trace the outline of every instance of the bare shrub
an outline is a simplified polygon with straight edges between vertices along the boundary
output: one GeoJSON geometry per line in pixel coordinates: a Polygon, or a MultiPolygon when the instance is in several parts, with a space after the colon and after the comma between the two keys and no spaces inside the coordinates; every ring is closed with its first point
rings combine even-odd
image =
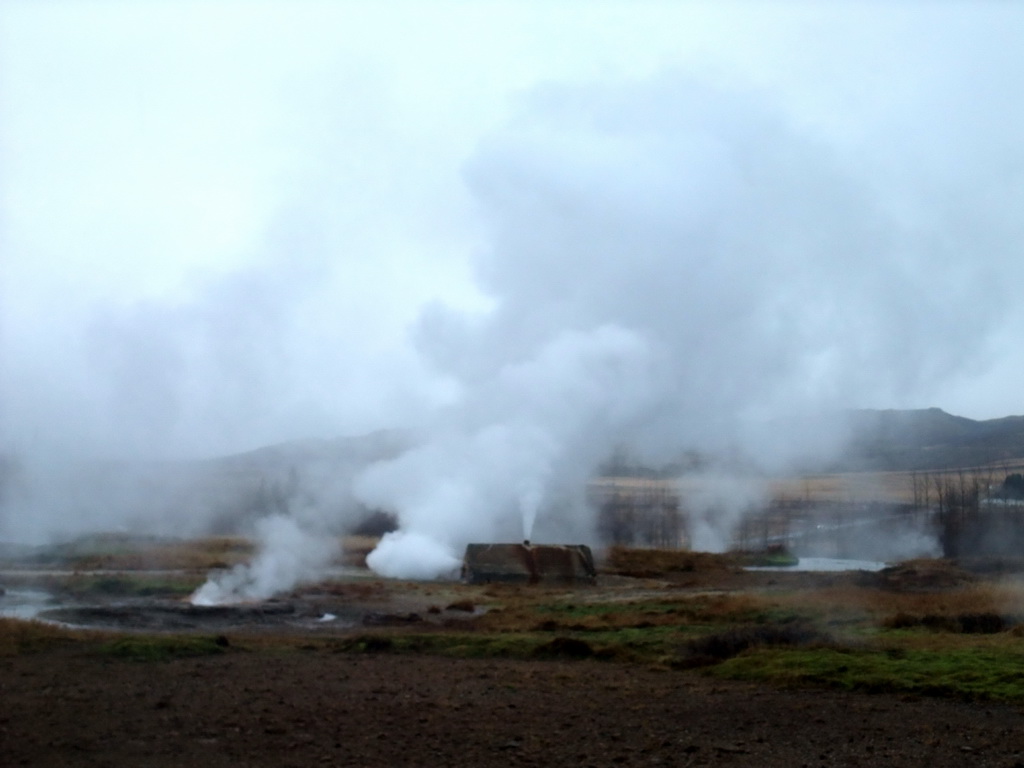
{"type": "Polygon", "coordinates": [[[535,648],[534,654],[538,656],[578,658],[588,658],[594,655],[594,651],[590,644],[583,640],[569,637],[557,637],[535,648]]]}

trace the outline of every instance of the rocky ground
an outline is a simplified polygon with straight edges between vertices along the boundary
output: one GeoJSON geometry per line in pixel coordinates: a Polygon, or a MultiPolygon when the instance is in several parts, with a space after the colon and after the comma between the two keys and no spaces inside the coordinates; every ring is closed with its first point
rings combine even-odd
{"type": "Polygon", "coordinates": [[[697,672],[674,672],[592,661],[506,661],[301,651],[254,653],[234,649],[217,656],[147,663],[106,658],[73,647],[0,659],[0,763],[6,766],[431,766],[786,766],[1024,766],[1024,722],[1017,708],[901,696],[853,694],[815,690],[782,690],[714,680],[697,672]]]}

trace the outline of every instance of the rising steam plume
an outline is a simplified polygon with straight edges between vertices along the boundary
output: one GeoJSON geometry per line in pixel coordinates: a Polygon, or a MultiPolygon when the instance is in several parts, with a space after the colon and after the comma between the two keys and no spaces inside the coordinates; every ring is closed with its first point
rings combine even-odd
{"type": "MultiPolygon", "coordinates": [[[[317,226],[282,235],[278,257],[223,284],[195,306],[141,305],[131,312],[100,318],[90,355],[119,375],[108,394],[119,431],[144,446],[180,425],[213,425],[211,436],[227,435],[243,392],[268,405],[265,435],[279,434],[282,423],[311,431],[321,417],[343,401],[409,418],[415,433],[406,451],[369,459],[347,473],[330,495],[396,513],[400,529],[384,538],[368,562],[378,574],[426,578],[452,572],[467,541],[481,540],[593,541],[593,515],[584,498],[587,481],[617,449],[656,466],[694,449],[714,458],[713,492],[691,502],[723,516],[706,520],[706,542],[720,540],[729,519],[758,499],[757,475],[806,465],[842,450],[843,424],[820,419],[845,407],[927,401],[937,384],[972,368],[1008,304],[1011,281],[1000,270],[1017,263],[1019,235],[1004,218],[963,202],[957,177],[916,175],[909,152],[903,180],[882,191],[869,172],[900,154],[889,145],[876,156],[844,152],[794,118],[768,93],[708,85],[671,71],[642,81],[538,87],[523,97],[515,117],[482,141],[463,173],[483,230],[472,268],[488,308],[469,311],[439,301],[423,309],[413,325],[417,361],[392,377],[428,369],[420,397],[379,398],[377,381],[365,381],[331,401],[329,382],[304,379],[311,361],[330,358],[337,373],[345,368],[342,344],[313,345],[305,330],[328,325],[333,302],[322,290],[329,269],[317,226]],[[207,396],[206,378],[181,375],[209,368],[217,396],[207,396]],[[305,387],[321,398],[311,411],[296,394],[305,387]],[[983,246],[986,259],[963,257],[983,246]]],[[[334,554],[321,541],[339,529],[342,506],[313,499],[261,522],[263,549],[253,563],[214,580],[196,598],[205,602],[262,597],[314,575],[334,554]]],[[[68,429],[83,428],[94,413],[66,413],[68,429]]],[[[4,373],[6,390],[29,382],[4,373]]]]}
{"type": "MultiPolygon", "coordinates": [[[[467,541],[540,537],[588,540],[593,524],[582,495],[586,480],[617,446],[653,463],[665,463],[689,448],[719,456],[726,470],[778,471],[828,458],[843,447],[843,424],[821,418],[853,403],[928,391],[928,384],[966,366],[1000,303],[983,267],[950,266],[966,242],[954,228],[915,229],[877,201],[864,181],[823,146],[788,123],[783,114],[757,95],[708,88],[681,76],[667,75],[647,82],[597,87],[547,87],[534,92],[519,119],[485,142],[466,172],[491,237],[476,259],[477,278],[495,305],[487,314],[468,314],[433,305],[417,325],[421,353],[459,385],[460,398],[437,419],[421,447],[370,468],[356,481],[355,492],[368,504],[396,510],[402,529],[386,537],[368,562],[378,573],[394,576],[430,576],[447,570],[467,541]]],[[[727,523],[759,496],[751,481],[719,480],[710,506],[721,511],[721,520],[705,521],[705,542],[726,539],[727,523]]]]}

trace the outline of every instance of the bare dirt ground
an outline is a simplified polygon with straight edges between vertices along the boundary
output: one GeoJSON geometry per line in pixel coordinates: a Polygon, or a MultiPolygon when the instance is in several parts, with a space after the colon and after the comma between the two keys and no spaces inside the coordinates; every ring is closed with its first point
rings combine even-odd
{"type": "Polygon", "coordinates": [[[1024,730],[1017,708],[916,698],[813,690],[784,690],[715,681],[694,672],[671,672],[597,662],[489,660],[298,651],[276,655],[230,652],[220,656],[152,663],[96,658],[73,648],[0,659],[0,764],[7,766],[516,766],[930,766],[1024,766],[1024,730]]]}

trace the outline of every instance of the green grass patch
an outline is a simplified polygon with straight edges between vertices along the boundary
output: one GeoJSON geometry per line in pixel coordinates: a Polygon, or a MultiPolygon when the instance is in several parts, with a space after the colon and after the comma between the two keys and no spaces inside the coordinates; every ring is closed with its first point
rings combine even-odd
{"type": "Polygon", "coordinates": [[[682,632],[672,627],[654,627],[646,629],[625,629],[602,631],[562,631],[547,633],[512,632],[434,633],[417,634],[397,633],[364,634],[332,641],[328,647],[333,651],[351,653],[417,653],[459,658],[594,658],[606,660],[659,663],[673,652],[684,638],[695,636],[687,630],[682,632]]]}
{"type": "Polygon", "coordinates": [[[820,648],[804,649],[756,649],[712,667],[712,674],[733,679],[804,685],[820,685],[867,692],[901,692],[975,699],[1018,702],[1024,700],[1024,651],[990,647],[944,650],[910,650],[897,648],[882,650],[820,648]]]}
{"type": "Polygon", "coordinates": [[[100,645],[97,651],[102,655],[133,661],[152,662],[167,661],[175,659],[221,654],[228,649],[228,641],[222,636],[215,637],[195,636],[145,636],[139,635],[120,638],[100,645]]]}
{"type": "Polygon", "coordinates": [[[680,643],[690,639],[704,636],[714,631],[715,627],[703,625],[694,625],[672,626],[665,625],[646,628],[628,628],[579,632],[561,632],[557,634],[582,639],[597,648],[606,650],[611,654],[623,653],[635,660],[645,660],[655,661],[673,653],[680,643]]]}
{"type": "Polygon", "coordinates": [[[546,637],[521,633],[472,633],[386,634],[382,633],[361,635],[343,638],[331,644],[331,649],[337,652],[362,653],[422,653],[462,658],[530,658],[538,647],[551,640],[546,637]]]}
{"type": "Polygon", "coordinates": [[[533,611],[541,621],[553,622],[559,626],[574,629],[602,630],[617,627],[653,628],[670,624],[680,629],[693,625],[698,628],[739,624],[756,624],[804,622],[813,621],[819,618],[814,610],[762,604],[749,599],[730,597],[702,597],[675,601],[611,602],[572,604],[542,604],[534,607],[533,611]]]}
{"type": "Polygon", "coordinates": [[[666,624],[648,627],[629,627],[574,631],[566,634],[583,637],[595,642],[645,644],[651,644],[688,637],[701,636],[720,628],[716,625],[689,624],[671,625],[666,624]]]}

